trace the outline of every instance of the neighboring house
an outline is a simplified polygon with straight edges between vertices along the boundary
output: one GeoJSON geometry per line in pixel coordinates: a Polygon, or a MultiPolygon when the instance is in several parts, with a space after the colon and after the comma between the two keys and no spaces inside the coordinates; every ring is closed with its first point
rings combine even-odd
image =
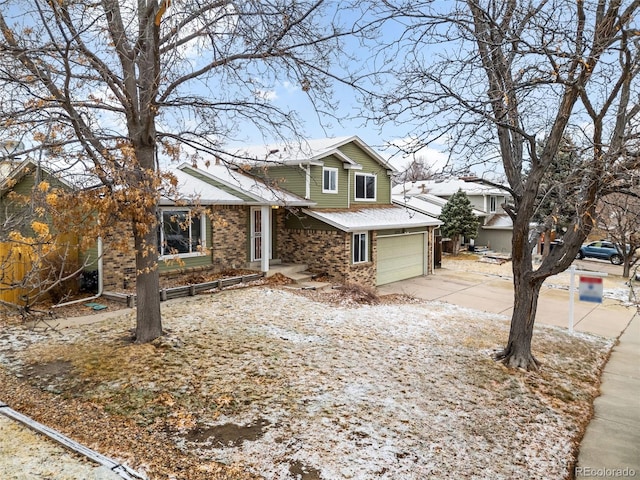
{"type": "Polygon", "coordinates": [[[45,243],[16,240],[13,234],[18,233],[27,239],[37,239],[39,234],[32,229],[33,221],[46,224],[51,228],[51,217],[42,213],[42,206],[32,197],[42,181],[52,188],[73,190],[72,185],[63,179],[58,178],[48,170],[31,159],[21,160],[6,158],[0,161],[0,299],[10,303],[22,303],[25,296],[37,295],[39,291],[53,283],[52,276],[48,279],[41,277],[43,261],[50,269],[53,265],[66,275],[72,273],[77,269],[96,270],[99,264],[96,249],[82,251],[78,234],[63,233],[58,235],[52,230],[53,238],[45,237],[45,243]],[[17,285],[26,280],[31,287],[23,289],[17,285]]]}
{"type": "Polygon", "coordinates": [[[451,196],[460,189],[466,193],[474,209],[474,213],[481,221],[474,244],[478,246],[484,246],[496,252],[510,252],[513,226],[511,219],[501,206],[510,198],[506,191],[491,185],[488,185],[474,178],[462,179],[432,180],[418,181],[397,185],[393,189],[393,202],[397,205],[406,207],[415,211],[438,217],[441,212],[442,207],[451,196]]]}
{"type": "MultiPolygon", "coordinates": [[[[393,205],[391,199],[391,175],[395,170],[378,154],[356,136],[308,141],[301,149],[288,146],[265,146],[246,148],[206,166],[181,165],[176,171],[181,200],[178,204],[168,199],[161,201],[161,273],[174,270],[255,268],[267,272],[271,266],[278,263],[307,265],[310,271],[329,276],[335,281],[374,286],[402,279],[433,273],[434,230],[442,223],[435,218],[393,205]]],[[[111,284],[116,286],[127,276],[132,276],[133,262],[120,262],[122,272],[105,281],[105,289],[111,284]]]]}

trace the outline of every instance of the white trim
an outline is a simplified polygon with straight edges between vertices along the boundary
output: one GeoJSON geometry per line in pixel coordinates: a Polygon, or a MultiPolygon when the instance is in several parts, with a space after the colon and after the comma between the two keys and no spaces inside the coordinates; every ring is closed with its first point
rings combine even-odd
{"type": "MultiPolygon", "coordinates": [[[[160,260],[165,260],[175,258],[189,258],[207,255],[206,247],[207,243],[206,218],[204,213],[199,214],[200,226],[200,236],[198,239],[200,243],[200,248],[198,251],[194,251],[182,253],[170,253],[172,252],[162,253],[164,250],[164,212],[187,212],[192,224],[196,220],[192,215],[193,209],[186,207],[161,207],[158,209],[160,216],[160,221],[158,225],[159,229],[159,238],[158,238],[160,250],[158,258],[160,260]]],[[[189,235],[190,245],[192,241],[191,227],[189,227],[189,235]]]]}
{"type": "MultiPolygon", "coordinates": [[[[361,231],[357,232],[353,232],[352,235],[351,256],[352,264],[356,265],[365,263],[369,262],[369,235],[368,231],[361,231]],[[356,243],[355,242],[356,236],[360,236],[364,235],[365,240],[364,247],[364,255],[365,259],[357,261],[355,259],[355,247],[356,243]]],[[[362,257],[362,252],[360,252],[360,253],[362,257]]]]}
{"type": "Polygon", "coordinates": [[[258,261],[262,261],[262,248],[256,250],[256,238],[260,238],[260,247],[262,247],[262,238],[263,234],[262,227],[263,224],[262,219],[262,207],[250,207],[250,260],[253,262],[258,261]],[[260,212],[261,215],[260,220],[260,232],[256,232],[256,223],[255,214],[255,213],[260,212]]]}
{"type": "MultiPolygon", "coordinates": [[[[375,202],[377,199],[377,175],[370,173],[362,173],[354,172],[354,201],[363,202],[375,202]],[[357,178],[362,177],[366,178],[371,177],[374,179],[374,198],[357,198],[357,178]]],[[[365,182],[365,195],[366,193],[366,180],[365,182]]]]}
{"type": "Polygon", "coordinates": [[[428,232],[425,229],[424,231],[412,232],[401,233],[397,234],[379,235],[378,234],[376,238],[388,238],[405,236],[414,235],[423,235],[428,232]]]}
{"type": "Polygon", "coordinates": [[[322,193],[338,194],[338,183],[339,169],[334,167],[322,167],[322,193]],[[329,172],[330,180],[332,176],[331,173],[333,173],[334,177],[335,189],[325,188],[325,172],[329,172]]]}
{"type": "Polygon", "coordinates": [[[261,271],[267,273],[269,270],[269,261],[271,257],[271,208],[268,206],[261,206],[261,224],[262,238],[261,267],[261,271]]]}
{"type": "Polygon", "coordinates": [[[489,205],[488,212],[491,213],[495,213],[497,212],[498,202],[498,196],[496,195],[490,195],[489,198],[489,205]]]}

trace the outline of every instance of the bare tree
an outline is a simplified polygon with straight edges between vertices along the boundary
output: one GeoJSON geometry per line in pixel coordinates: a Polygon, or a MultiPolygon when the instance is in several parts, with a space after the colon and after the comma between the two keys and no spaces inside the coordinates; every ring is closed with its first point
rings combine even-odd
{"type": "Polygon", "coordinates": [[[504,206],[513,221],[512,257],[515,293],[511,327],[506,347],[495,356],[509,366],[535,370],[539,364],[530,350],[539,292],[545,279],[568,268],[595,222],[597,200],[614,191],[625,192],[640,164],[637,147],[638,121],[638,30],[634,22],[640,5],[640,0],[614,1],[543,0],[539,2],[512,0],[473,0],[454,2],[427,2],[408,0],[392,7],[387,1],[377,8],[382,23],[393,22],[402,25],[400,36],[375,51],[380,65],[388,61],[389,69],[376,75],[382,94],[366,98],[377,122],[404,122],[425,145],[437,139],[447,138],[456,157],[479,163],[501,162],[514,203],[504,206]],[[540,203],[541,188],[566,135],[573,139],[583,162],[581,181],[572,203],[573,214],[562,247],[553,249],[538,268],[533,268],[533,251],[537,237],[529,225],[540,203]],[[397,75],[398,82],[392,82],[390,75],[397,75]]]}
{"type": "Polygon", "coordinates": [[[597,211],[598,227],[602,228],[613,242],[618,245],[623,262],[623,277],[628,278],[632,267],[637,263],[638,259],[637,251],[640,247],[640,198],[635,195],[628,195],[616,193],[606,196],[600,200],[597,211]]]}
{"type": "Polygon", "coordinates": [[[405,169],[404,169],[393,178],[393,184],[399,184],[423,180],[427,180],[433,177],[434,173],[431,169],[424,157],[417,157],[409,163],[405,169]]]}
{"type": "Polygon", "coordinates": [[[54,2],[43,0],[0,0],[0,81],[3,91],[0,123],[7,136],[20,139],[27,132],[69,176],[98,178],[104,187],[99,198],[94,196],[101,226],[125,220],[133,232],[136,260],[137,325],[135,335],[137,342],[148,342],[162,334],[158,286],[157,213],[159,157],[196,158],[203,152],[219,153],[230,140],[243,140],[243,132],[254,129],[265,137],[288,138],[299,134],[301,122],[294,112],[270,100],[275,86],[285,81],[305,92],[318,110],[333,111],[329,88],[341,61],[350,60],[341,50],[341,37],[351,32],[340,25],[341,12],[355,6],[318,0],[229,2],[225,1],[195,2],[188,0],[119,0],[54,2]]]}

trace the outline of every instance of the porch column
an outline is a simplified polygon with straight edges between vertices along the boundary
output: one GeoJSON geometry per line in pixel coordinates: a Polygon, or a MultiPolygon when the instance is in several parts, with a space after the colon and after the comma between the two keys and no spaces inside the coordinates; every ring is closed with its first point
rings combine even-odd
{"type": "Polygon", "coordinates": [[[270,206],[262,206],[261,209],[261,271],[267,273],[269,270],[269,263],[271,247],[270,245],[271,241],[271,233],[270,228],[271,224],[270,220],[271,214],[271,210],[270,206]]]}

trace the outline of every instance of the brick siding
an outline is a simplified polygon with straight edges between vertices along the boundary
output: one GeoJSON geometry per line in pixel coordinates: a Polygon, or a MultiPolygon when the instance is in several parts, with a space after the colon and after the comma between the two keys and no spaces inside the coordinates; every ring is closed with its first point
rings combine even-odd
{"type": "Polygon", "coordinates": [[[341,283],[354,283],[372,287],[376,285],[376,274],[375,261],[376,257],[375,238],[375,231],[370,240],[370,261],[362,264],[351,264],[351,252],[352,234],[340,231],[296,229],[283,230],[281,255],[284,263],[292,263],[307,264],[310,270],[314,272],[324,274],[341,283]]]}
{"type": "Polygon", "coordinates": [[[217,270],[246,268],[248,264],[249,260],[247,252],[248,240],[247,232],[249,227],[249,208],[240,206],[228,206],[220,205],[212,207],[212,230],[211,234],[212,242],[212,251],[213,267],[217,270]]]}

